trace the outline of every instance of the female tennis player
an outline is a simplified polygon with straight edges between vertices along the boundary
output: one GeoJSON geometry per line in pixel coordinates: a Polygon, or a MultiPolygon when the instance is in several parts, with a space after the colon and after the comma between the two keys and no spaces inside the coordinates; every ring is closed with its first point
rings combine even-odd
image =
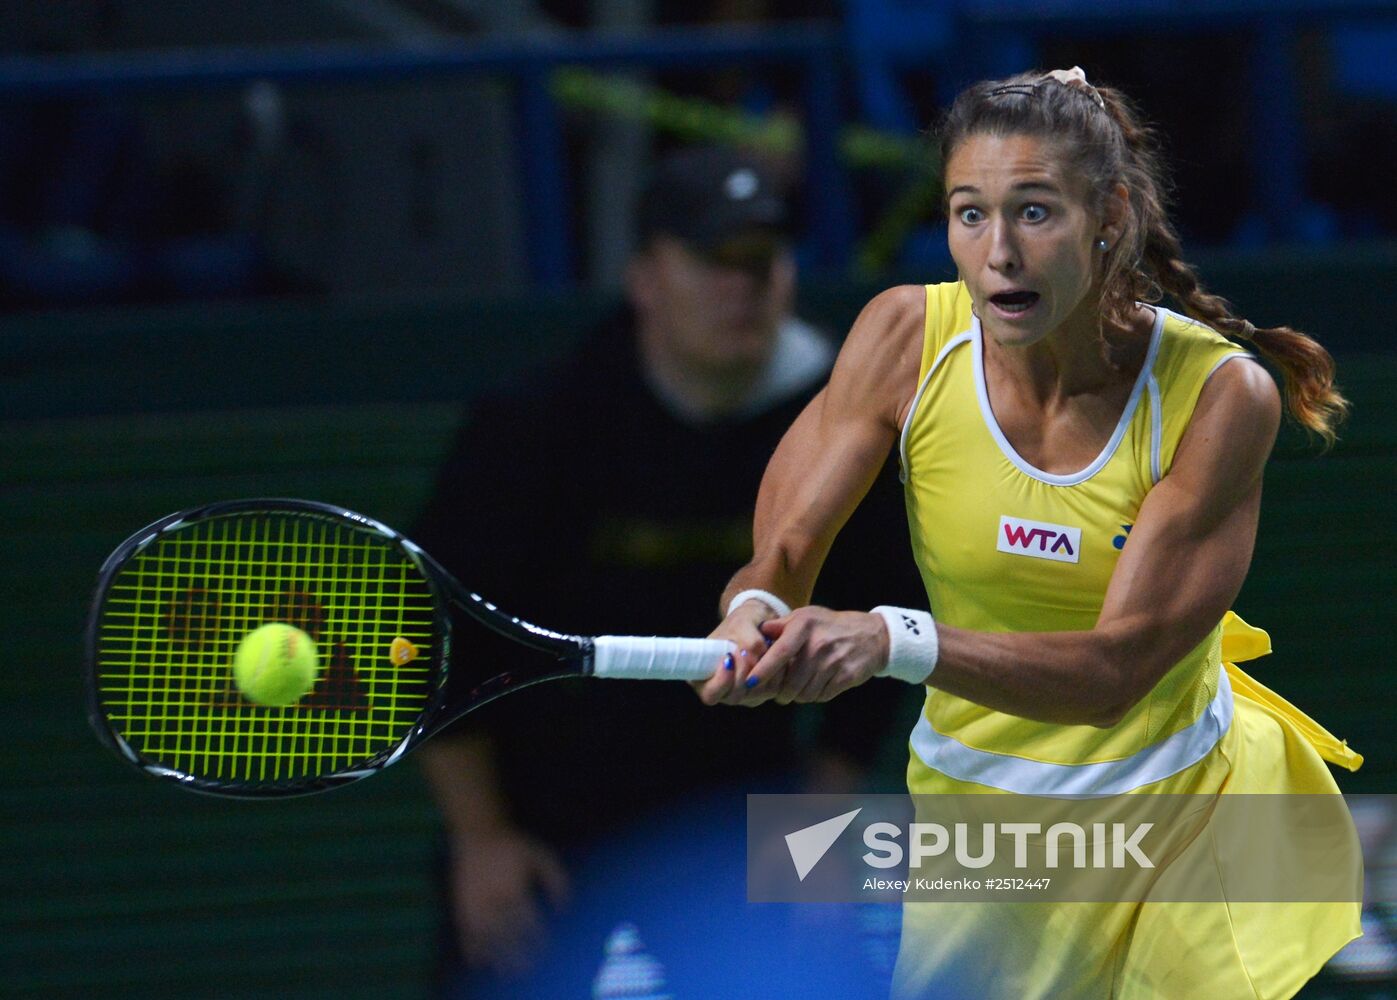
{"type": "MultiPolygon", "coordinates": [[[[857,319],[826,388],[795,421],[770,462],[756,505],[753,560],[736,574],[724,595],[727,618],[714,634],[738,642],[742,652],[699,688],[705,702],[824,701],[880,673],[927,685],[925,707],[912,733],[908,783],[912,793],[1111,794],[1135,792],[1336,793],[1324,760],[1355,770],[1362,758],[1234,666],[1269,650],[1269,639],[1228,612],[1248,571],[1257,527],[1263,469],[1279,428],[1281,398],[1270,376],[1236,340],[1260,351],[1282,372],[1290,415],[1328,441],[1347,404],[1334,387],[1332,358],[1310,338],[1289,328],[1257,329],[1201,287],[1164,212],[1164,186],[1155,138],[1119,91],[1091,86],[1079,69],[975,84],[954,101],[941,135],[954,284],[895,288],[876,296],[857,319]],[[893,446],[899,447],[914,550],[933,610],[883,608],[866,613],[804,607],[829,545],[893,446]],[[1182,307],[1183,315],[1156,304],[1163,292],[1182,307]]],[[[905,908],[894,995],[1037,998],[1289,997],[1358,931],[1359,905],[1230,903],[1221,880],[1213,903],[911,904],[905,908]]]]}

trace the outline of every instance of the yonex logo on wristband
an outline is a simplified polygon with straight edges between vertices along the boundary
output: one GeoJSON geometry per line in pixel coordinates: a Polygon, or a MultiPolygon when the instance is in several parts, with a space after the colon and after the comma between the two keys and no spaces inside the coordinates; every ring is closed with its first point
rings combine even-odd
{"type": "Polygon", "coordinates": [[[939,647],[934,620],[929,612],[881,605],[871,610],[883,618],[889,639],[888,662],[879,672],[879,676],[889,676],[915,684],[924,684],[935,668],[939,647]]]}
{"type": "Polygon", "coordinates": [[[996,550],[1010,554],[1057,561],[1075,563],[1079,561],[1081,542],[1081,529],[1073,527],[1004,516],[1000,517],[996,550]]]}

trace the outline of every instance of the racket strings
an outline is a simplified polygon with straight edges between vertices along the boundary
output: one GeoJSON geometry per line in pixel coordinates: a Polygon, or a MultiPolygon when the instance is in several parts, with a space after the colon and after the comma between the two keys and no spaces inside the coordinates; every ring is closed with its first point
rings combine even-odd
{"type": "Polygon", "coordinates": [[[180,525],[153,540],[126,562],[110,586],[100,620],[97,670],[100,701],[111,725],[144,760],[195,777],[233,783],[292,783],[358,768],[393,749],[415,724],[432,696],[437,627],[432,590],[414,563],[389,539],[340,522],[299,512],[227,514],[180,525]],[[315,688],[297,703],[278,708],[255,705],[242,697],[233,681],[232,662],[239,641],[259,625],[283,621],[305,630],[317,642],[320,670],[315,688]],[[388,655],[392,642],[401,636],[423,652],[409,664],[394,664],[388,655]]]}

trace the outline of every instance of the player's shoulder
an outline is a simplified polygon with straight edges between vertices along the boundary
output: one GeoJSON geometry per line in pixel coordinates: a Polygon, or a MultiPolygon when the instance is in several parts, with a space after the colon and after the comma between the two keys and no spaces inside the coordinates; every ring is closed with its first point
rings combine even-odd
{"type": "Polygon", "coordinates": [[[1219,364],[1211,373],[1201,391],[1196,413],[1206,413],[1215,408],[1219,409],[1223,419],[1229,423],[1275,427],[1279,423],[1282,408],[1280,392],[1273,378],[1254,357],[1243,352],[1236,352],[1225,357],[1230,363],[1219,364]]]}
{"type": "Polygon", "coordinates": [[[1243,419],[1264,418],[1272,411],[1279,412],[1280,396],[1273,378],[1253,355],[1218,331],[1197,319],[1169,310],[1163,310],[1164,317],[1154,373],[1166,383],[1175,382],[1191,387],[1198,396],[1198,406],[1210,399],[1227,401],[1229,412],[1235,409],[1243,419]]]}
{"type": "Polygon", "coordinates": [[[924,331],[927,305],[926,286],[898,285],[881,291],[866,304],[853,325],[845,347],[861,352],[875,352],[879,354],[900,353],[911,345],[919,345],[924,331]]]}
{"type": "Polygon", "coordinates": [[[925,285],[897,285],[882,291],[872,298],[864,309],[865,314],[882,318],[886,321],[895,321],[922,329],[929,319],[945,314],[969,313],[969,295],[962,282],[955,281],[925,285]]]}
{"type": "Polygon", "coordinates": [[[885,290],[871,300],[860,315],[851,336],[860,335],[863,340],[872,341],[880,354],[920,359],[926,350],[937,351],[957,336],[969,333],[973,317],[970,296],[963,282],[954,281],[925,285],[900,285],[885,290]]]}
{"type": "Polygon", "coordinates": [[[969,292],[963,281],[956,280],[922,286],[922,292],[925,297],[927,310],[949,319],[953,317],[967,321],[971,313],[971,301],[969,292]]]}
{"type": "Polygon", "coordinates": [[[841,349],[829,386],[840,398],[861,400],[860,405],[884,413],[891,422],[915,390],[925,327],[926,304],[924,286],[895,286],[875,295],[861,311],[841,349]]]}
{"type": "Polygon", "coordinates": [[[1238,497],[1253,485],[1274,446],[1282,414],[1280,395],[1270,375],[1247,355],[1233,355],[1237,360],[1222,365],[1214,371],[1203,388],[1165,479],[1185,476],[1207,485],[1194,491],[1198,497],[1210,497],[1219,504],[1238,497]]]}
{"type": "Polygon", "coordinates": [[[1203,321],[1155,304],[1153,308],[1161,319],[1155,365],[1160,374],[1166,376],[1170,373],[1195,376],[1207,373],[1217,361],[1229,354],[1243,352],[1242,348],[1203,321]]]}
{"type": "Polygon", "coordinates": [[[873,310],[886,315],[907,317],[911,315],[921,315],[925,312],[928,286],[908,284],[902,284],[885,289],[874,296],[865,307],[865,311],[873,310]]]}

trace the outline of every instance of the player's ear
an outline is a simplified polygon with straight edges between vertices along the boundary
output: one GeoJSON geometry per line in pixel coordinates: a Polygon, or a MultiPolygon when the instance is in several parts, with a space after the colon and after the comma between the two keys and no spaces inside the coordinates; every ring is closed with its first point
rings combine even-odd
{"type": "Polygon", "coordinates": [[[1099,239],[1104,239],[1108,247],[1114,247],[1121,237],[1131,210],[1128,187],[1123,183],[1117,183],[1113,189],[1105,198],[1102,207],[1102,221],[1097,235],[1099,239]]]}

